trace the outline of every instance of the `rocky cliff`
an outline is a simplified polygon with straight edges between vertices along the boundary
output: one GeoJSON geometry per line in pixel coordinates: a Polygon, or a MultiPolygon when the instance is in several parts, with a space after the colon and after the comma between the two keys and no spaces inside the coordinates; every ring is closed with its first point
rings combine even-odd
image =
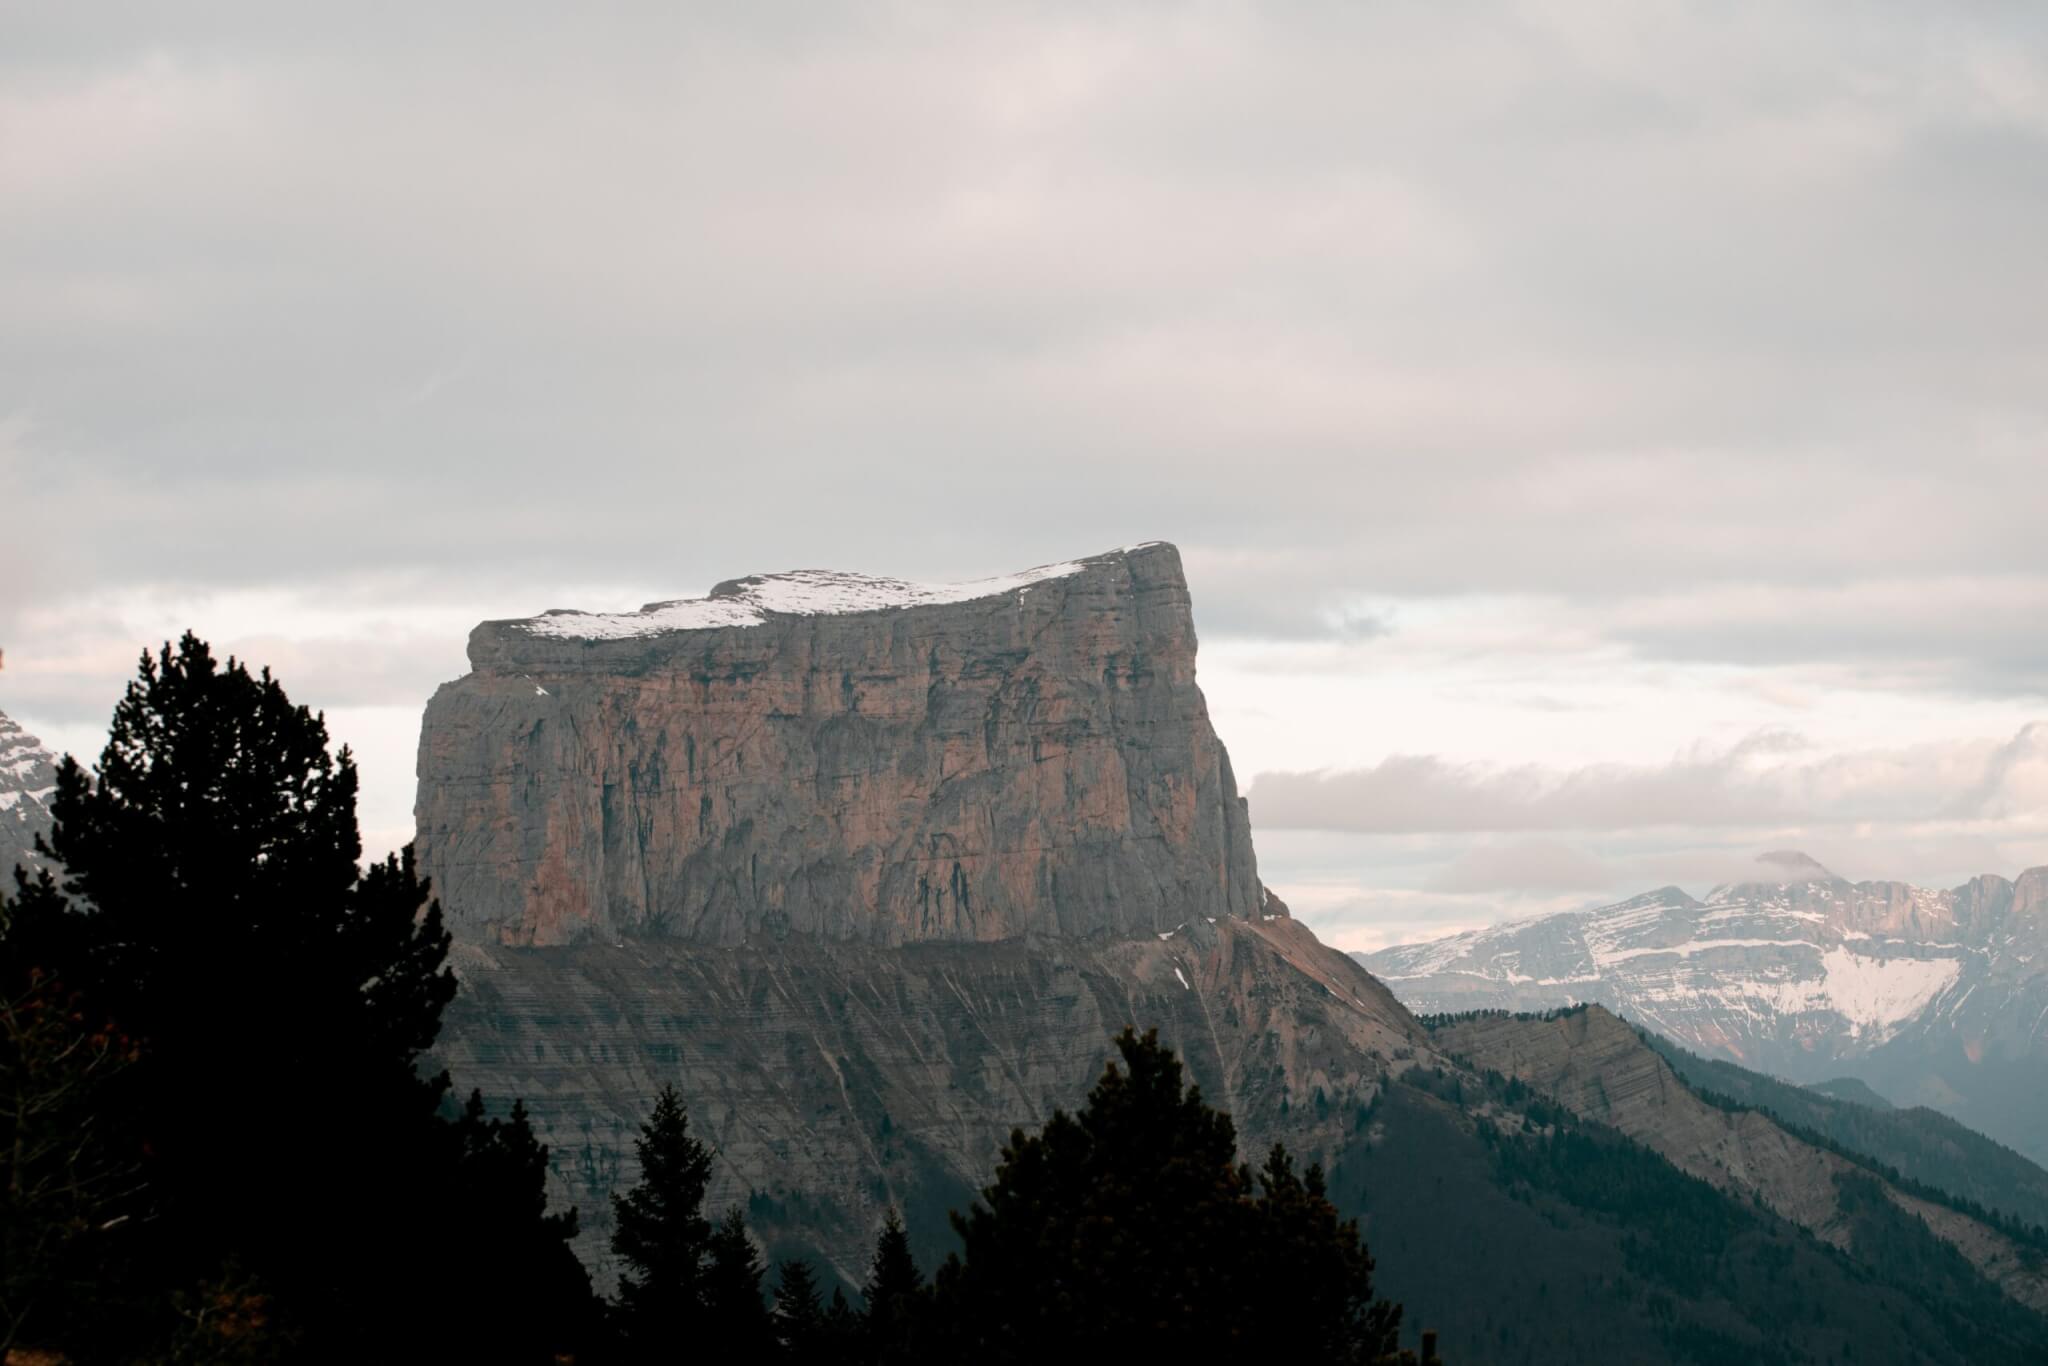
{"type": "Polygon", "coordinates": [[[0,889],[12,888],[12,872],[18,863],[33,862],[35,837],[49,828],[50,818],[46,803],[56,786],[55,756],[5,714],[0,712],[0,889]]]}
{"type": "Polygon", "coordinates": [[[438,1051],[463,1084],[525,1098],[553,1151],[559,1194],[583,1210],[586,1254],[604,1272],[608,1192],[630,1164],[630,1139],[663,1082],[678,1083],[721,1158],[713,1200],[750,1201],[757,1231],[818,1251],[854,1281],[881,1204],[908,1204],[931,1231],[985,1179],[1008,1131],[1076,1103],[1126,1024],[1159,1028],[1258,1146],[1284,1134],[1304,1152],[1329,1152],[1381,1085],[1393,1054],[1429,1050],[1425,1033],[1366,972],[1301,929],[1260,885],[1243,802],[1195,681],[1196,636],[1177,550],[1155,543],[970,585],[919,585],[815,570],[732,581],[699,598],[613,615],[560,612],[479,626],[470,639],[471,674],[440,689],[428,707],[419,755],[419,850],[454,930],[463,985],[438,1051]]]}
{"type": "Polygon", "coordinates": [[[1192,918],[1253,916],[1262,903],[1244,804],[1195,682],[1196,634],[1177,550],[1155,543],[983,583],[937,586],[813,571],[728,581],[704,599],[662,603],[617,616],[566,612],[479,625],[468,644],[473,672],[439,690],[426,711],[419,761],[418,834],[423,859],[460,934],[489,943],[554,945],[645,936],[735,946],[802,936],[873,943],[1002,940],[1028,934],[1157,933],[1192,918]]]}
{"type": "MultiPolygon", "coordinates": [[[[1157,1028],[1208,1096],[1231,1112],[1247,1159],[1276,1140],[1325,1165],[1420,1324],[1441,1325],[1459,1360],[1632,1362],[1672,1355],[1681,1339],[1761,1353],[1782,1336],[1777,1308],[1741,1276],[1673,1287],[1635,1253],[1642,1239],[1571,1192],[1530,1205],[1496,1145],[1539,1133],[1491,1083],[1446,1058],[1420,1023],[1354,960],[1321,944],[1259,885],[1244,808],[1195,682],[1195,637],[1177,553],[1155,544],[976,584],[930,586],[811,571],[734,581],[701,598],[611,616],[564,612],[477,628],[470,674],[436,694],[422,736],[418,809],[422,855],[459,938],[453,958],[463,983],[435,1051],[462,1088],[525,1101],[551,1154],[552,1199],[582,1213],[581,1252],[608,1286],[609,1194],[635,1181],[631,1140],[663,1084],[675,1083],[715,1154],[710,1206],[742,1205],[769,1258],[806,1255],[858,1283],[884,1205],[901,1207],[926,1264],[949,1240],[945,1217],[986,1183],[1009,1132],[1079,1103],[1123,1027],[1157,1028]],[[1478,1274],[1474,1249],[1508,1247],[1478,1274]]],[[[1921,1306],[1919,1289],[1853,1280],[1771,1216],[1729,1204],[1728,1256],[1805,1276],[1831,1306],[1793,1334],[1812,1357],[1854,1343],[1858,1360],[2001,1361],[2005,1330],[1921,1306]]],[[[1651,1188],[1693,1185],[1659,1161],[1651,1188]]]]}

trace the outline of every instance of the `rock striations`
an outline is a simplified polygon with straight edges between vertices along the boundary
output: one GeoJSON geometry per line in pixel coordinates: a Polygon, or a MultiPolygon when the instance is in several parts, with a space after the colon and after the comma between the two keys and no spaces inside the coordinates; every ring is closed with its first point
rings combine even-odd
{"type": "Polygon", "coordinates": [[[649,936],[730,947],[795,936],[879,944],[1160,932],[1191,918],[1249,918],[1262,906],[1245,808],[1195,682],[1195,632],[1177,550],[1157,543],[978,584],[937,586],[810,571],[725,582],[706,597],[615,615],[564,613],[479,625],[470,639],[471,674],[440,689],[427,710],[420,752],[417,818],[422,855],[457,929],[470,939],[516,945],[558,945],[649,936]]]}
{"type": "Polygon", "coordinates": [[[1196,636],[1177,550],[1155,543],[977,584],[930,586],[813,571],[736,580],[699,599],[614,615],[563,613],[479,626],[469,642],[473,673],[440,689],[427,710],[419,757],[419,850],[454,930],[464,984],[438,1052],[464,1085],[526,1099],[554,1153],[558,1192],[583,1210],[586,1254],[603,1270],[607,1201],[658,1086],[675,1081],[721,1158],[715,1200],[751,1200],[753,1227],[786,1246],[815,1248],[855,1282],[881,1203],[905,1204],[928,1231],[984,1181],[1009,1130],[1076,1103],[1122,1026],[1159,1027],[1258,1145],[1284,1134],[1305,1152],[1332,1150],[1353,1112],[1376,1096],[1394,1052],[1428,1051],[1427,1036],[1370,975],[1297,925],[1259,883],[1244,805],[1195,680],[1196,636]]]}
{"type": "Polygon", "coordinates": [[[55,756],[5,714],[0,714],[0,895],[12,887],[12,871],[18,864],[35,862],[35,836],[49,829],[50,817],[46,804],[56,785],[55,756]]]}

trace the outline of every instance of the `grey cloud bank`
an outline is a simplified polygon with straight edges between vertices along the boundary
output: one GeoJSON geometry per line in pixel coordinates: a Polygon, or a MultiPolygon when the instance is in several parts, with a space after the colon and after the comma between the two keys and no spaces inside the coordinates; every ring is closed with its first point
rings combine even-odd
{"type": "MultiPolygon", "coordinates": [[[[311,11],[256,4],[19,7],[0,62],[0,645],[0,706],[85,738],[141,646],[190,622],[279,667],[298,695],[379,728],[384,810],[406,810],[405,731],[477,618],[671,598],[750,571],[822,564],[918,578],[969,578],[1158,535],[1182,544],[1206,641],[1270,642],[1269,665],[1350,671],[1441,670],[1447,700],[1481,659],[1497,692],[1582,707],[1590,672],[1646,699],[1658,670],[1732,672],[1800,729],[1811,698],[1853,720],[1864,696],[1924,718],[1887,748],[1874,719],[1787,762],[1730,761],[1730,729],[1769,721],[1735,705],[1707,736],[1631,703],[1626,761],[1456,749],[1470,716],[1369,713],[1333,694],[1286,724],[1331,737],[1332,756],[1304,758],[1278,727],[1225,737],[1256,784],[1260,820],[1457,836],[1661,821],[1713,831],[1874,818],[1921,827],[2007,802],[2006,839],[2048,801],[2008,782],[1980,801],[1962,776],[2044,707],[2048,477],[2048,180],[2048,15],[2032,6],[1555,3],[1460,6],[631,6],[565,21],[488,4],[311,11]],[[1458,638],[1441,623],[1474,602],[1503,603],[1494,627],[1458,638]],[[1941,743],[1890,779],[1870,755],[1941,743]]],[[[1514,861],[1440,846],[1438,886],[1502,882],[1514,861]]],[[[1526,890],[1592,876],[1571,858],[1521,862],[1526,890]]],[[[1256,704],[1252,666],[1210,685],[1222,708],[1256,704]]]]}
{"type": "Polygon", "coordinates": [[[1972,741],[1784,760],[1806,746],[1787,732],[1762,732],[1723,752],[1686,754],[1656,767],[1596,765],[1561,771],[1531,765],[1507,768],[1449,762],[1434,756],[1395,755],[1368,770],[1259,774],[1248,792],[1260,822],[1289,827],[1379,833],[1466,831],[1633,830],[1664,826],[1703,827],[1842,824],[1934,817],[1956,820],[1994,820],[2048,810],[2048,724],[2034,724],[2006,741],[1972,741]]]}

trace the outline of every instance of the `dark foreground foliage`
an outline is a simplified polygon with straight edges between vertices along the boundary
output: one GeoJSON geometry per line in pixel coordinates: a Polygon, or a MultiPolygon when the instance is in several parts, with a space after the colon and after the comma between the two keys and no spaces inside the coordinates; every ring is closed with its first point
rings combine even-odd
{"type": "Polygon", "coordinates": [[[8,1003],[0,1081],[18,1099],[6,1119],[29,1146],[9,1145],[1,1345],[57,1348],[80,1360],[343,1360],[408,1355],[546,1361],[590,1328],[588,1278],[567,1247],[575,1216],[545,1213],[544,1156],[520,1110],[491,1119],[479,1096],[454,1113],[445,1077],[421,1078],[415,1067],[456,987],[444,963],[449,940],[408,851],[362,871],[355,811],[357,776],[348,750],[332,753],[323,719],[291,703],[275,679],[215,657],[192,635],[144,660],[114,714],[108,743],[92,775],[68,757],[60,768],[45,853],[63,872],[18,879],[0,914],[0,999],[8,1003]]]}
{"type": "Polygon", "coordinates": [[[1144,1350],[1182,1361],[1262,1359],[1326,1363],[1414,1361],[1396,1350],[1400,1307],[1373,1297],[1372,1265],[1354,1221],[1341,1220],[1327,1197],[1320,1167],[1297,1172],[1287,1151],[1276,1144],[1258,1172],[1237,1163],[1234,1125],[1182,1082],[1181,1064],[1154,1036],[1126,1031],[1116,1042],[1123,1065],[1111,1064],[1078,1113],[1058,1112],[1039,1134],[1014,1133],[991,1184],[968,1213],[953,1215],[962,1246],[927,1284],[896,1211],[886,1213],[862,1289],[863,1311],[821,1306],[813,1271],[799,1260],[781,1265],[772,1317],[760,1313],[761,1272],[735,1210],[714,1230],[701,1211],[710,1154],[690,1133],[675,1092],[665,1089],[639,1140],[642,1181],[618,1203],[613,1249],[626,1267],[615,1311],[622,1355],[635,1363],[674,1359],[683,1344],[712,1344],[733,1359],[779,1347],[789,1361],[921,1363],[1118,1359],[1144,1350]]]}
{"type": "Polygon", "coordinates": [[[1380,1361],[1393,1351],[1399,1308],[1372,1298],[1372,1259],[1326,1198],[1322,1173],[1275,1147],[1258,1173],[1236,1163],[1232,1121],[1182,1085],[1180,1063],[1151,1036],[1120,1038],[1120,1053],[1079,1112],[1012,1139],[994,1183],[956,1224],[965,1248],[928,1284],[893,1210],[884,1221],[856,1310],[837,1285],[826,1300],[811,1265],[783,1262],[772,1287],[738,1208],[714,1223],[702,1209],[712,1161],[673,1089],[664,1091],[639,1140],[640,1184],[615,1199],[613,1248],[624,1269],[614,1301],[600,1303],[570,1249],[577,1215],[546,1208],[547,1157],[517,1100],[500,1113],[475,1091],[457,1107],[446,1075],[422,1077],[417,1067],[455,990],[441,916],[408,851],[361,869],[352,757],[270,676],[215,657],[191,634],[142,660],[93,772],[64,760],[41,853],[61,873],[19,874],[0,914],[0,1351],[74,1362],[578,1361],[635,1363],[693,1358],[865,1363],[1026,1360],[1059,1350],[1083,1359],[1145,1347],[1194,1361],[1258,1355],[1338,1363],[1380,1361]]]}
{"type": "Polygon", "coordinates": [[[1014,1134],[981,1201],[954,1221],[965,1250],[940,1269],[933,1296],[931,1333],[949,1356],[995,1362],[1037,1361],[1087,1342],[1118,1355],[1148,1350],[1175,1357],[1254,1350],[1273,1359],[1340,1363],[1380,1361],[1394,1351],[1401,1310],[1372,1296],[1372,1266],[1354,1221],[1339,1220],[1318,1165],[1298,1173],[1285,1149],[1276,1145],[1257,1174],[1236,1162],[1236,1135],[1229,1116],[1206,1105],[1196,1087],[1184,1087],[1181,1064],[1154,1036],[1126,1033],[1116,1041],[1123,1065],[1111,1064],[1078,1114],[1057,1113],[1038,1135],[1014,1134]]]}

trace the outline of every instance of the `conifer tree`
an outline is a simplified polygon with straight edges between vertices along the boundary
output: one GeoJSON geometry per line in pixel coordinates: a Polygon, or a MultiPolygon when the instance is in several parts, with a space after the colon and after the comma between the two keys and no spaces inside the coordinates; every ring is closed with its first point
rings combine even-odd
{"type": "MultiPolygon", "coordinates": [[[[87,1012],[82,997],[35,967],[0,993],[0,1360],[50,1341],[91,1349],[94,1333],[84,1301],[116,1293],[128,1278],[122,1262],[133,1237],[129,1225],[149,1212],[140,1151],[110,1112],[111,1091],[140,1057],[140,1042],[87,1012]]],[[[11,915],[7,899],[0,895],[0,924],[11,915]]]]}
{"type": "Polygon", "coordinates": [[[613,1195],[615,1225],[610,1247],[623,1264],[615,1304],[615,1321],[624,1344],[637,1361],[676,1353],[701,1326],[705,1291],[705,1265],[713,1230],[701,1211],[712,1163],[709,1148],[689,1134],[687,1113],[673,1085],[664,1085],[635,1145],[641,1171],[639,1182],[625,1196],[613,1195]]]}
{"type": "Polygon", "coordinates": [[[1264,1349],[1284,1358],[1333,1362],[1372,1362],[1394,1352],[1401,1309],[1385,1300],[1372,1300],[1371,1279],[1374,1264],[1360,1239],[1356,1220],[1340,1221],[1326,1194],[1324,1174],[1317,1163],[1298,1176],[1285,1146],[1275,1143],[1259,1173],[1260,1198],[1254,1202],[1245,1267],[1249,1298],[1256,1302],[1290,1307],[1260,1330],[1264,1349]]]}
{"type": "Polygon", "coordinates": [[[800,1259],[788,1259],[779,1264],[775,1298],[774,1323],[777,1339],[787,1360],[805,1366],[821,1366],[827,1359],[827,1327],[824,1307],[817,1289],[815,1277],[809,1265],[800,1259]]]}
{"type": "Polygon", "coordinates": [[[922,1303],[925,1281],[913,1258],[906,1231],[895,1208],[887,1209],[863,1292],[867,1333],[874,1361],[891,1362],[905,1359],[922,1303]]]}
{"type": "MultiPolygon", "coordinates": [[[[331,752],[324,720],[290,701],[273,676],[217,659],[192,633],[144,659],[113,714],[107,745],[91,775],[68,757],[58,769],[51,830],[38,849],[63,871],[60,880],[16,883],[20,894],[0,933],[0,979],[39,963],[144,1046],[105,1099],[110,1125],[141,1150],[149,1217],[136,1219],[125,1288],[176,1318],[178,1302],[227,1284],[262,1310],[276,1343],[300,1343],[307,1358],[454,1352],[454,1333],[484,1308],[447,1299],[426,1316],[392,1287],[433,1283],[459,1255],[445,1204],[469,1152],[437,1114],[448,1083],[415,1070],[456,987],[445,961],[449,940],[409,850],[360,870],[354,761],[346,748],[331,752]]],[[[498,1311],[529,1326],[519,1357],[544,1360],[558,1347],[537,1325],[551,1307],[589,1297],[579,1272],[498,1311]]],[[[164,1325],[95,1312],[95,1356],[160,1355],[164,1325]]],[[[496,1239],[563,1271],[564,1229],[527,1204],[529,1240],[496,1239]]]]}
{"type": "Polygon", "coordinates": [[[735,1205],[713,1231],[709,1241],[704,1287],[707,1338],[727,1353],[743,1359],[758,1359],[775,1347],[775,1329],[763,1297],[762,1281],[765,1268],[747,1232],[742,1211],[735,1205]]]}
{"type": "Polygon", "coordinates": [[[862,1359],[868,1343],[865,1318],[849,1301],[842,1287],[836,1285],[825,1311],[825,1341],[827,1345],[825,1360],[836,1362],[848,1362],[862,1359]]]}
{"type": "Polygon", "coordinates": [[[447,1195],[454,1215],[443,1252],[447,1266],[440,1283],[455,1304],[520,1306],[522,1313],[484,1313],[469,1326],[463,1349],[480,1360],[505,1361],[532,1354],[531,1341],[537,1328],[548,1342],[571,1345],[592,1339],[596,1326],[596,1307],[588,1287],[588,1275],[569,1246],[577,1231],[577,1212],[548,1214],[545,1187],[548,1149],[536,1139],[523,1101],[515,1101],[505,1119],[490,1117],[480,1091],[473,1091],[449,1135],[460,1150],[450,1165],[456,1176],[447,1195]],[[580,1287],[580,1295],[558,1294],[564,1283],[580,1287]]]}
{"type": "Polygon", "coordinates": [[[1298,1177],[1284,1149],[1268,1157],[1262,1184],[1235,1159],[1236,1135],[1229,1117],[1205,1104],[1197,1088],[1183,1086],[1181,1064],[1155,1037],[1127,1031],[1115,1042],[1123,1065],[1111,1063],[1077,1115],[1058,1111],[1039,1134],[1012,1133],[992,1184],[968,1213],[953,1216],[964,1250],[947,1260],[935,1285],[933,1327],[948,1357],[1029,1363],[1084,1349],[1098,1356],[1145,1352],[1199,1360],[1250,1352],[1266,1357],[1280,1337],[1305,1345],[1298,1359],[1342,1363],[1374,1362],[1394,1351],[1399,1308],[1372,1301],[1369,1260],[1354,1224],[1340,1223],[1325,1196],[1319,1169],[1298,1177]]]}

